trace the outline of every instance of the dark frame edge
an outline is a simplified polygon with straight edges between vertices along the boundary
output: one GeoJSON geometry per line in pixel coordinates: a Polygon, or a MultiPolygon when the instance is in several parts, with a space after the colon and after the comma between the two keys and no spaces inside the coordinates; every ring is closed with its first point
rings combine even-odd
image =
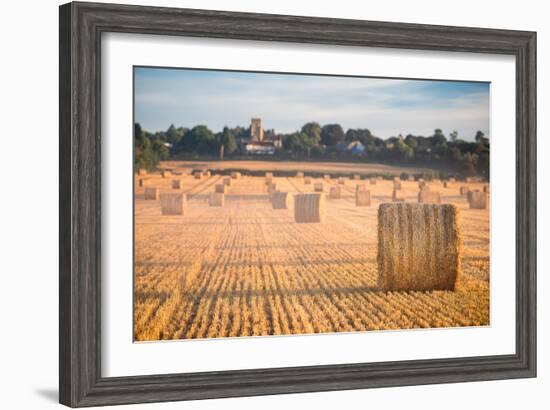
{"type": "Polygon", "coordinates": [[[324,391],[536,377],[536,46],[536,33],[531,32],[389,23],[366,22],[308,17],[278,16],[196,10],[86,3],[68,3],[60,7],[60,50],[59,107],[60,145],[59,300],[60,305],[59,356],[59,402],[74,407],[324,391]],[[517,145],[517,225],[524,229],[518,233],[516,293],[517,297],[516,354],[512,355],[451,359],[248,370],[203,373],[107,378],[100,377],[100,238],[100,84],[88,85],[99,78],[101,32],[111,31],[223,38],[228,30],[227,38],[239,38],[311,43],[359,45],[511,54],[516,55],[517,145]],[[318,32],[312,33],[292,31],[297,25],[309,25],[326,21],[336,33],[324,37],[318,32]],[[292,29],[280,36],[261,25],[272,18],[292,29]],[[186,22],[168,32],[158,27],[164,19],[173,19],[172,13],[186,22]],[[204,31],[203,22],[208,17],[230,21],[223,27],[204,31]],[[148,13],[154,13],[156,22],[143,22],[148,13]],[[236,30],[244,21],[247,27],[243,32],[236,30]],[[370,34],[362,40],[361,30],[370,34]],[[347,23],[353,25],[353,29],[346,30],[347,23]],[[447,36],[437,40],[444,31],[447,36]]]}

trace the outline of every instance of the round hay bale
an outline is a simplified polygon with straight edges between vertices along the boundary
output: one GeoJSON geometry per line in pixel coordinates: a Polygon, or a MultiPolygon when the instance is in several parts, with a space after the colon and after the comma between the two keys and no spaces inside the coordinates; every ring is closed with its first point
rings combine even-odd
{"type": "Polygon", "coordinates": [[[289,209],[292,207],[293,203],[292,195],[290,193],[286,192],[273,192],[271,200],[273,210],[274,209],[289,209]]]}
{"type": "Polygon", "coordinates": [[[171,171],[169,170],[165,170],[161,171],[161,177],[163,178],[167,178],[171,176],[171,171]]]}
{"type": "Polygon", "coordinates": [[[183,193],[162,193],[160,195],[161,211],[162,215],[183,215],[187,202],[186,195],[183,193]]]}
{"type": "Polygon", "coordinates": [[[225,194],[221,193],[214,192],[209,195],[209,206],[212,207],[222,207],[224,206],[225,198],[225,194]]]}
{"type": "Polygon", "coordinates": [[[489,202],[489,197],[487,192],[482,192],[477,190],[475,191],[470,191],[468,195],[470,207],[472,209],[487,209],[489,202]]]}
{"type": "Polygon", "coordinates": [[[370,191],[366,190],[356,190],[355,194],[356,206],[370,206],[371,202],[370,191]]]}
{"type": "Polygon", "coordinates": [[[208,170],[206,170],[202,172],[202,175],[205,177],[209,177],[211,176],[211,172],[208,170]]]}
{"type": "Polygon", "coordinates": [[[216,193],[220,193],[225,194],[226,192],[226,185],[222,183],[223,184],[216,184],[215,187],[215,191],[216,193]]]}
{"type": "Polygon", "coordinates": [[[195,171],[193,174],[195,179],[201,180],[203,176],[203,173],[200,171],[195,171]]]}
{"type": "Polygon", "coordinates": [[[181,189],[181,180],[179,179],[173,179],[172,182],[172,189],[181,189]]]}
{"type": "Polygon", "coordinates": [[[356,180],[360,180],[361,178],[362,177],[358,174],[354,174],[353,179],[356,180]]]}
{"type": "Polygon", "coordinates": [[[466,186],[461,186],[460,189],[460,195],[463,196],[467,195],[469,191],[469,188],[466,186]]]}
{"type": "Polygon", "coordinates": [[[378,210],[378,287],[385,291],[409,291],[454,290],[456,281],[461,269],[461,237],[458,207],[451,205],[397,204],[381,204],[378,210]]]}
{"type": "Polygon", "coordinates": [[[446,188],[448,188],[448,184],[449,185],[447,181],[444,181],[443,183],[443,187],[446,188]]]}
{"type": "Polygon", "coordinates": [[[332,199],[340,199],[341,197],[341,188],[338,186],[332,186],[330,189],[329,194],[329,198],[332,199]]]}
{"type": "Polygon", "coordinates": [[[229,187],[230,185],[231,187],[232,181],[230,177],[229,177],[225,177],[223,180],[223,184],[229,187]]]}
{"type": "Polygon", "coordinates": [[[144,192],[144,196],[145,200],[158,200],[159,198],[159,189],[155,187],[146,187],[144,192]]]}
{"type": "Polygon", "coordinates": [[[345,185],[346,181],[346,179],[342,177],[341,176],[338,180],[338,184],[343,185],[345,185]]]}
{"type": "Polygon", "coordinates": [[[324,180],[330,180],[331,178],[332,177],[328,174],[325,174],[323,177],[324,180]]]}
{"type": "Polygon", "coordinates": [[[234,179],[239,179],[241,177],[241,173],[239,172],[234,172],[236,171],[232,172],[231,173],[231,178],[234,179]]]}
{"type": "Polygon", "coordinates": [[[456,182],[456,178],[452,177],[450,177],[449,179],[448,177],[448,182],[451,183],[452,183],[456,182]]]}
{"type": "Polygon", "coordinates": [[[405,202],[405,198],[403,192],[400,190],[398,190],[394,189],[392,193],[392,202],[405,202]]]}
{"type": "Polygon", "coordinates": [[[147,170],[143,169],[138,169],[138,176],[143,176],[147,175],[147,170]]]}
{"type": "Polygon", "coordinates": [[[322,182],[318,182],[314,184],[314,192],[323,192],[323,184],[322,182]]]}
{"type": "Polygon", "coordinates": [[[326,208],[325,205],[325,195],[322,193],[309,193],[307,194],[298,194],[294,196],[294,217],[296,223],[319,223],[324,221],[326,208]]]}
{"type": "Polygon", "coordinates": [[[304,177],[304,173],[300,171],[298,173],[297,171],[296,177],[298,178],[302,178],[304,177]]]}
{"type": "Polygon", "coordinates": [[[440,204],[441,202],[441,196],[439,192],[431,191],[428,189],[421,189],[418,195],[418,203],[429,204],[440,204]]]}
{"type": "Polygon", "coordinates": [[[370,178],[369,181],[371,185],[373,185],[377,184],[377,179],[375,178],[370,178]]]}
{"type": "Polygon", "coordinates": [[[266,178],[273,178],[273,173],[271,172],[266,172],[265,175],[266,178]]]}
{"type": "Polygon", "coordinates": [[[311,184],[312,180],[312,178],[310,177],[305,177],[304,182],[306,184],[311,184]]]}

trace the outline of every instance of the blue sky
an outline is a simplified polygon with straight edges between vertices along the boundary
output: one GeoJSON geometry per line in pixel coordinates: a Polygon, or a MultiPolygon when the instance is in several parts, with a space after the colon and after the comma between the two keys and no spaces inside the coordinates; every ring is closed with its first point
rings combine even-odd
{"type": "Polygon", "coordinates": [[[265,129],[273,128],[278,132],[284,133],[296,131],[306,122],[315,121],[321,124],[338,123],[346,130],[350,128],[369,128],[374,135],[384,138],[400,134],[432,135],[435,128],[441,128],[446,135],[457,129],[460,138],[472,141],[477,130],[482,130],[489,138],[489,83],[484,83],[346,77],[176,69],[135,67],[135,119],[148,131],[166,130],[170,124],[188,127],[202,124],[217,132],[225,126],[248,126],[252,117],[260,117],[265,129]]]}

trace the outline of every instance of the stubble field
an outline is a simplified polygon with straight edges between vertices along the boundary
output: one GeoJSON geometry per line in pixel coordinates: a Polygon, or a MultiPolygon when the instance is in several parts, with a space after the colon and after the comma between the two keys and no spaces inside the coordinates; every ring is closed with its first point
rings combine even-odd
{"type": "MultiPolygon", "coordinates": [[[[227,188],[224,207],[208,207],[207,197],[224,177],[216,174],[198,180],[189,175],[163,178],[158,174],[145,176],[145,186],[156,186],[163,192],[184,192],[189,196],[184,216],[162,216],[159,201],[144,199],[144,187],[135,186],[135,219],[134,336],[137,341],[336,332],[489,325],[489,210],[469,209],[466,197],[459,194],[459,186],[481,189],[482,183],[452,183],[445,189],[441,183],[430,183],[431,189],[442,194],[444,202],[460,207],[463,244],[462,271],[455,291],[401,292],[383,292],[377,289],[377,209],[379,204],[392,201],[392,180],[382,180],[373,185],[364,180],[346,179],[341,199],[327,199],[326,220],[322,223],[295,224],[292,209],[273,210],[265,186],[265,177],[243,176],[227,188]],[[371,193],[371,207],[356,207],[354,194],[356,183],[366,184],[371,193]],[[173,178],[182,179],[181,189],[175,191],[170,184],[173,178]]],[[[322,178],[313,178],[312,184],[305,184],[303,178],[274,176],[278,190],[292,192],[313,192],[313,184],[322,178]]],[[[417,202],[418,182],[404,181],[402,190],[407,202],[417,202]]],[[[323,181],[325,193],[339,181],[323,181]]],[[[186,164],[170,164],[172,168],[186,164]]]]}

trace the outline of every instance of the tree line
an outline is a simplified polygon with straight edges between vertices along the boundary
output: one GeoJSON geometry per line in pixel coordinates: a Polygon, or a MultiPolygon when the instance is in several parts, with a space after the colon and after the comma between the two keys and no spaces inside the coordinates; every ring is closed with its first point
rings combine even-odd
{"type": "MultiPolygon", "coordinates": [[[[338,124],[327,124],[322,126],[316,122],[308,122],[295,132],[277,135],[273,129],[264,131],[265,138],[280,138],[283,146],[270,158],[289,160],[318,160],[372,162],[426,166],[442,169],[466,176],[480,175],[489,178],[489,159],[490,145],[489,140],[480,130],[475,134],[474,141],[466,141],[460,138],[457,131],[453,131],[447,136],[439,129],[435,129],[433,135],[425,136],[411,134],[394,136],[384,139],[374,136],[369,129],[350,129],[346,131],[338,124]],[[346,149],[351,143],[359,143],[364,147],[364,151],[346,149]]],[[[232,128],[227,126],[218,132],[214,132],[204,125],[198,125],[192,128],[170,126],[166,131],[147,132],[136,122],[134,131],[135,139],[135,166],[153,170],[160,160],[173,159],[197,159],[202,157],[212,159],[219,158],[222,153],[224,158],[239,159],[246,158],[246,154],[240,150],[240,142],[250,138],[250,128],[238,126],[232,128]]]]}

